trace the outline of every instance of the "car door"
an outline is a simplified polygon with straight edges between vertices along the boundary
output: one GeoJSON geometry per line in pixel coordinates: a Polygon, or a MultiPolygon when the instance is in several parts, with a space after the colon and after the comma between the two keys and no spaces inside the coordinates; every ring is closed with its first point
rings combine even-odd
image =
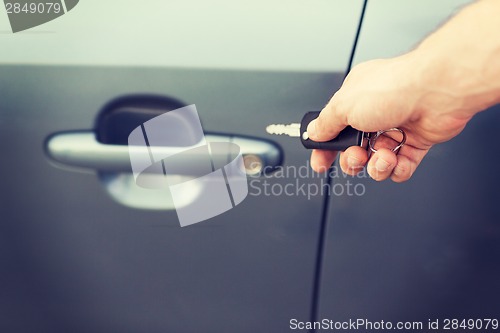
{"type": "MultiPolygon", "coordinates": [[[[423,330],[429,329],[428,322],[439,321],[439,330],[443,330],[447,321],[477,319],[497,318],[500,311],[499,293],[500,267],[500,215],[497,191],[500,181],[494,166],[500,161],[495,146],[487,143],[496,141],[496,134],[500,129],[499,106],[477,115],[459,136],[448,142],[433,147],[409,181],[401,185],[390,182],[377,183],[362,176],[351,179],[355,184],[364,188],[362,196],[330,196],[324,244],[319,304],[316,320],[326,318],[340,323],[359,319],[373,322],[392,322],[395,328],[398,322],[423,323],[423,330]]],[[[411,49],[442,22],[461,8],[467,1],[401,1],[382,0],[368,2],[354,59],[355,63],[377,58],[392,57],[411,49]]],[[[373,327],[360,326],[367,331],[374,331],[373,327]]],[[[414,325],[409,331],[419,330],[414,325]]]]}
{"type": "MultiPolygon", "coordinates": [[[[265,1],[109,1],[85,0],[56,20],[24,32],[11,34],[6,14],[1,11],[0,93],[1,201],[0,246],[0,330],[8,332],[276,332],[287,330],[290,318],[311,319],[324,200],[319,190],[325,179],[309,172],[308,155],[296,138],[272,137],[264,131],[268,124],[298,122],[306,110],[319,110],[341,83],[349,62],[363,4],[361,0],[265,1]],[[106,128],[99,120],[107,105],[117,98],[135,103],[133,108],[147,111],[152,99],[161,98],[160,111],[195,103],[206,134],[248,138],[278,147],[283,168],[272,174],[251,177],[247,199],[231,210],[204,222],[181,228],[174,208],[162,206],[162,198],[147,190],[138,193],[130,173],[111,168],[103,171],[98,157],[78,168],[55,159],[51,141],[65,134],[84,134],[85,138],[95,138],[96,147],[112,152],[95,134],[103,128],[110,137],[126,125],[118,120],[106,128]],[[306,174],[298,180],[297,170],[306,174]]],[[[81,141],[65,142],[66,154],[85,146],[81,141]]],[[[112,156],[104,154],[102,158],[109,162],[112,156]]]]}

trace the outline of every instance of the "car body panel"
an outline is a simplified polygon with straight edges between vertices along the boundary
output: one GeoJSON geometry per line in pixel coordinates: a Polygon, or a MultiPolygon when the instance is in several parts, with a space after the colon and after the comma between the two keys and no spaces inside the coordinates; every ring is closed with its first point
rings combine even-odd
{"type": "MultiPolygon", "coordinates": [[[[291,316],[305,320],[310,317],[323,199],[319,194],[309,198],[303,196],[249,195],[245,201],[227,213],[190,227],[180,228],[175,212],[133,209],[115,202],[106,192],[94,171],[72,172],[53,164],[44,152],[44,140],[54,132],[92,129],[100,108],[118,96],[141,93],[163,95],[196,105],[205,131],[225,134],[249,135],[275,141],[283,150],[285,165],[307,167],[309,152],[303,149],[298,140],[267,135],[264,128],[271,123],[299,121],[305,110],[319,109],[340,84],[345,73],[361,11],[361,1],[347,1],[295,3],[294,21],[271,10],[265,31],[285,20],[284,35],[294,24],[300,26],[301,34],[292,34],[284,49],[277,33],[270,42],[273,47],[266,56],[266,40],[261,31],[254,37],[252,20],[235,21],[235,31],[248,30],[248,35],[235,34],[232,40],[244,50],[224,58],[225,45],[210,44],[216,37],[209,34],[194,34],[182,53],[182,38],[168,40],[158,20],[153,27],[143,16],[151,11],[136,13],[135,22],[145,22],[143,27],[123,23],[132,13],[107,11],[105,16],[96,10],[103,2],[83,1],[68,14],[35,30],[13,35],[0,35],[8,49],[0,57],[0,148],[2,152],[2,186],[0,201],[0,243],[1,267],[0,330],[16,332],[107,332],[111,331],[150,332],[274,332],[286,329],[291,316]],[[332,21],[321,19],[326,9],[332,10],[332,21]],[[326,44],[330,51],[326,57],[319,46],[326,44]],[[296,60],[280,62],[287,55],[296,60]],[[123,36],[136,29],[142,33],[123,36]],[[169,59],[170,52],[178,55],[169,59]],[[264,54],[255,56],[250,51],[264,54]]],[[[294,181],[294,177],[259,179],[282,185],[294,181]]],[[[321,184],[318,176],[303,180],[305,184],[321,184]]],[[[136,1],[121,4],[136,10],[136,1]]],[[[165,10],[167,5],[151,2],[165,10]]],[[[244,10],[233,3],[233,10],[244,10]]]]}
{"type": "MultiPolygon", "coordinates": [[[[443,319],[496,318],[500,312],[499,294],[500,268],[500,212],[497,192],[500,185],[500,177],[495,167],[500,161],[494,143],[500,128],[500,106],[475,116],[460,135],[450,141],[433,147],[409,181],[400,185],[389,181],[380,183],[363,177],[350,179],[355,184],[362,184],[366,192],[361,196],[331,196],[328,212],[317,319],[327,318],[336,321],[361,318],[373,321],[423,321],[426,326],[428,320],[443,319]]],[[[355,56],[355,64],[370,59],[396,56],[405,50],[409,50],[465,2],[459,1],[404,1],[376,0],[368,3],[355,56]]]]}

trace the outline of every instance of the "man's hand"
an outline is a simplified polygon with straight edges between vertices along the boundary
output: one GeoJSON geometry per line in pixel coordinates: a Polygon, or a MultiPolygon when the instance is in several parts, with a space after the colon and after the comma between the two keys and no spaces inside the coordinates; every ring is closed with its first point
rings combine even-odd
{"type": "MultiPolygon", "coordinates": [[[[375,147],[378,151],[369,158],[366,150],[360,147],[350,147],[340,155],[340,166],[344,172],[354,175],[365,167],[372,178],[379,181],[389,178],[396,182],[402,182],[409,179],[432,146],[450,139],[459,134],[474,114],[500,101],[499,75],[500,71],[500,40],[497,35],[489,48],[484,47],[485,41],[470,40],[465,41],[455,35],[465,29],[470,36],[470,29],[485,29],[492,37],[490,29],[497,27],[500,1],[481,1],[468,7],[425,41],[415,50],[396,58],[370,61],[355,66],[346,78],[341,88],[334,95],[316,120],[310,123],[307,130],[310,138],[315,141],[327,141],[336,137],[341,130],[349,125],[360,131],[371,132],[397,127],[403,129],[407,135],[407,142],[396,155],[391,149],[398,144],[398,135],[391,131],[379,137],[375,147]],[[481,27],[477,28],[475,22],[483,20],[481,27]],[[484,66],[488,66],[488,71],[485,75],[484,66]],[[485,59],[493,60],[485,65],[485,59]],[[488,26],[487,19],[492,22],[488,26]],[[475,47],[476,43],[483,45],[475,47]]],[[[336,152],[313,150],[311,158],[312,168],[319,172],[327,170],[336,158],[336,152]]]]}
{"type": "MultiPolygon", "coordinates": [[[[391,132],[379,138],[375,147],[378,151],[372,155],[368,162],[368,152],[360,147],[350,147],[340,155],[340,165],[343,171],[354,176],[367,164],[367,171],[373,179],[380,181],[391,177],[396,183],[408,180],[432,145],[448,140],[458,134],[465,126],[471,115],[462,116],[450,111],[460,107],[460,101],[449,92],[441,91],[437,94],[433,94],[433,89],[425,83],[417,83],[415,78],[408,77],[415,74],[411,53],[404,56],[392,59],[370,61],[354,67],[344,82],[340,90],[335,94],[316,120],[309,124],[308,133],[311,139],[317,141],[327,141],[337,136],[340,131],[348,125],[362,131],[369,132],[396,127],[403,129],[407,135],[407,142],[396,155],[391,149],[397,145],[397,137],[392,138],[388,136],[391,132]]],[[[331,165],[337,154],[328,151],[314,150],[311,159],[311,165],[317,171],[325,170],[331,165]]]]}

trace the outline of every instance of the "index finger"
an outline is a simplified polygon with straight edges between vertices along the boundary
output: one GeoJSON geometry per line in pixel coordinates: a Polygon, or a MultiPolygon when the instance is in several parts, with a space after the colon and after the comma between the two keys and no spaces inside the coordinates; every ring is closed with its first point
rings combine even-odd
{"type": "Polygon", "coordinates": [[[348,125],[346,117],[341,115],[336,111],[334,99],[333,97],[329,102],[323,109],[319,115],[318,118],[310,122],[307,128],[308,135],[311,140],[321,142],[328,141],[334,138],[348,125]]]}

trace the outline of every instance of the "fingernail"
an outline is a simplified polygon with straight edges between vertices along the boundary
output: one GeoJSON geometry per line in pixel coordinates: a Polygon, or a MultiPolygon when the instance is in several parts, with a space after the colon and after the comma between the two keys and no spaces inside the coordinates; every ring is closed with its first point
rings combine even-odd
{"type": "Polygon", "coordinates": [[[312,138],[316,137],[316,119],[314,119],[308,124],[307,131],[309,137],[312,138]]]}
{"type": "Polygon", "coordinates": [[[384,172],[389,168],[390,164],[386,161],[380,158],[375,162],[375,167],[377,171],[382,172],[384,172]]]}
{"type": "Polygon", "coordinates": [[[356,168],[360,166],[361,165],[360,160],[355,157],[351,156],[348,156],[347,161],[348,167],[351,168],[356,168]]]}
{"type": "Polygon", "coordinates": [[[403,175],[404,171],[398,164],[394,169],[393,173],[395,174],[393,175],[399,176],[403,175]]]}

